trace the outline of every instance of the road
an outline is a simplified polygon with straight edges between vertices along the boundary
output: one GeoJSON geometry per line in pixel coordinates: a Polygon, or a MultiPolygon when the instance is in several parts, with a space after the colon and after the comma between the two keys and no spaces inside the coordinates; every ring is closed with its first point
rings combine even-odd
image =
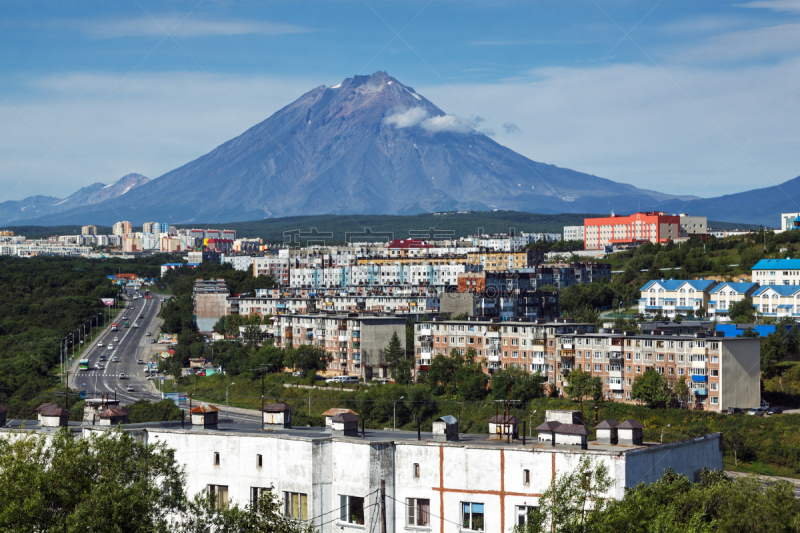
{"type": "Polygon", "coordinates": [[[107,392],[113,397],[115,392],[122,404],[130,404],[140,399],[159,400],[160,396],[146,379],[145,369],[147,365],[136,363],[141,358],[145,363],[151,361],[157,364],[156,353],[165,349],[164,345],[151,344],[149,340],[158,338],[158,315],[161,304],[161,297],[155,296],[152,298],[126,299],[126,303],[134,308],[126,311],[130,328],[124,328],[125,319],[118,323],[119,331],[114,332],[107,328],[93,340],[94,344],[83,355],[89,362],[89,371],[77,371],[78,365],[77,360],[73,365],[69,382],[71,387],[78,390],[86,390],[88,397],[98,397],[107,392]],[[134,388],[134,392],[128,392],[124,389],[129,385],[134,388]],[[128,379],[119,379],[121,373],[126,375],[128,379]],[[111,362],[114,357],[118,358],[118,362],[111,362]],[[101,356],[105,357],[107,361],[100,361],[101,356]],[[147,336],[145,332],[151,332],[151,336],[147,336]],[[98,368],[98,364],[102,364],[103,368],[98,368]],[[97,346],[100,341],[104,346],[97,346]],[[110,343],[114,348],[108,349],[110,343]],[[133,324],[139,324],[138,329],[133,324]]]}
{"type": "MultiPolygon", "coordinates": [[[[756,475],[757,479],[765,486],[776,481],[786,481],[792,484],[795,497],[800,499],[800,480],[791,478],[756,475]]],[[[725,471],[725,474],[735,478],[740,477],[748,477],[753,474],[747,474],[739,472],[725,471]]]]}

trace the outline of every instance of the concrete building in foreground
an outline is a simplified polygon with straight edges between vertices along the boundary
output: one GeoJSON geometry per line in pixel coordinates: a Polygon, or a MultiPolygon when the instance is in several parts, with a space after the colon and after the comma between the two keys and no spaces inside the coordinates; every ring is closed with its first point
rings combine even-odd
{"type": "MultiPolygon", "coordinates": [[[[583,456],[595,463],[606,465],[613,482],[605,497],[621,499],[626,488],[658,480],[667,467],[696,481],[702,468],[722,469],[722,445],[719,433],[668,444],[630,443],[602,444],[591,439],[584,450],[562,423],[554,422],[555,443],[534,439],[504,441],[494,436],[446,432],[439,434],[411,432],[368,430],[362,435],[359,424],[354,436],[337,436],[332,428],[311,427],[261,430],[258,425],[232,424],[220,419],[214,429],[182,428],[180,422],[125,425],[147,444],[162,443],[175,451],[175,460],[186,468],[188,494],[210,491],[221,505],[231,502],[243,504],[259,499],[270,488],[288,517],[307,521],[322,533],[356,533],[380,530],[379,494],[382,481],[385,485],[386,533],[419,530],[434,533],[459,533],[463,532],[506,533],[514,526],[525,522],[529,508],[539,507],[539,499],[553,478],[573,470],[583,456]]],[[[109,428],[85,425],[81,430],[84,436],[109,428]]]]}

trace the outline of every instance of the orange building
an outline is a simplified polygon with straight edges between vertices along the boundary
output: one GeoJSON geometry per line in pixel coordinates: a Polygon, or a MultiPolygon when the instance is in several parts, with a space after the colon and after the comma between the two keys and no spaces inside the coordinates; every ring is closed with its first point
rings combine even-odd
{"type": "Polygon", "coordinates": [[[668,214],[664,212],[641,212],[626,216],[613,215],[609,217],[597,218],[588,218],[584,220],[584,249],[589,250],[602,250],[607,246],[627,246],[650,242],[657,244],[662,244],[680,237],[680,216],[668,214]]]}

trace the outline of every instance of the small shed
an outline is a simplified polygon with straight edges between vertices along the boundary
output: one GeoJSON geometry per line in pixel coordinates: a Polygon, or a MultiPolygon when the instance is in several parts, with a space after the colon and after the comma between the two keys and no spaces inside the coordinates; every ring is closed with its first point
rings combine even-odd
{"type": "Polygon", "coordinates": [[[581,411],[577,410],[555,410],[551,409],[545,411],[545,421],[556,421],[565,424],[583,424],[583,417],[581,411]]]}
{"type": "Polygon", "coordinates": [[[580,449],[587,449],[588,429],[582,424],[562,424],[554,430],[555,443],[559,445],[573,446],[580,447],[580,449]]]}
{"type": "Polygon", "coordinates": [[[5,425],[7,418],[7,411],[8,411],[7,407],[2,404],[0,404],[0,426],[1,426],[5,425]]]}
{"type": "Polygon", "coordinates": [[[112,405],[107,407],[106,407],[99,410],[98,415],[101,426],[107,426],[121,424],[128,424],[130,411],[121,405],[112,405]]]}
{"type": "Polygon", "coordinates": [[[618,442],[620,444],[635,445],[640,445],[643,443],[642,438],[642,429],[645,427],[639,422],[629,418],[617,426],[618,442]]]}
{"type": "Polygon", "coordinates": [[[434,420],[432,426],[433,440],[438,442],[453,441],[459,441],[459,431],[458,420],[454,417],[450,415],[446,415],[434,420]]]}
{"type": "Polygon", "coordinates": [[[358,427],[359,417],[350,413],[341,413],[332,417],[331,426],[333,436],[351,436],[358,437],[358,427]]]}
{"type": "Polygon", "coordinates": [[[94,424],[99,418],[99,411],[107,407],[119,405],[119,400],[111,398],[100,397],[102,398],[88,398],[85,400],[83,420],[86,423],[94,424]]]}
{"type": "Polygon", "coordinates": [[[618,442],[618,434],[617,430],[619,423],[613,419],[608,419],[599,423],[596,427],[596,439],[598,443],[605,444],[616,445],[618,442]]]}
{"type": "Polygon", "coordinates": [[[488,419],[490,439],[503,438],[510,434],[512,438],[518,438],[520,420],[512,415],[496,415],[488,419]]]}
{"type": "Polygon", "coordinates": [[[61,427],[68,425],[69,412],[66,409],[57,404],[50,403],[46,403],[39,406],[36,410],[38,414],[39,422],[42,427],[61,427]]]}
{"type": "Polygon", "coordinates": [[[538,433],[538,440],[541,442],[547,442],[554,443],[554,433],[555,429],[561,426],[561,422],[555,421],[548,421],[534,428],[538,433]]]}
{"type": "Polygon", "coordinates": [[[325,423],[326,427],[330,427],[332,418],[337,415],[344,413],[349,413],[358,416],[358,413],[352,410],[344,408],[332,408],[321,414],[325,417],[325,423]]]}
{"type": "Polygon", "coordinates": [[[265,429],[289,429],[292,427],[291,422],[291,413],[292,409],[287,403],[272,403],[270,404],[266,404],[262,409],[263,425],[265,429]]]}
{"type": "Polygon", "coordinates": [[[190,412],[193,430],[198,430],[217,429],[218,417],[219,410],[216,406],[209,404],[205,405],[199,405],[191,409],[190,412]]]}

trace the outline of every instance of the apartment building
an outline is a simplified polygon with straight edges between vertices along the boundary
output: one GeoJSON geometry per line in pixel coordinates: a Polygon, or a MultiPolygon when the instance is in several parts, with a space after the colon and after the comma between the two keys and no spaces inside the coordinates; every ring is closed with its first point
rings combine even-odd
{"type": "Polygon", "coordinates": [[[755,310],[768,317],[780,318],[787,317],[795,318],[800,317],[800,286],[796,285],[768,285],[759,287],[752,293],[753,306],[755,310]]]}
{"type": "Polygon", "coordinates": [[[209,333],[213,331],[213,327],[220,318],[226,315],[227,309],[227,298],[230,294],[224,279],[205,280],[197,279],[194,284],[193,295],[193,301],[197,327],[201,333],[209,333]]]}
{"type": "Polygon", "coordinates": [[[97,235],[97,227],[94,225],[85,225],[87,226],[82,226],[81,231],[81,235],[97,235]]]}
{"type": "Polygon", "coordinates": [[[684,315],[690,312],[695,313],[702,308],[708,310],[711,299],[711,291],[717,286],[718,282],[701,278],[697,280],[671,280],[650,280],[640,289],[641,295],[639,302],[639,312],[643,315],[654,315],[660,311],[662,315],[668,318],[673,318],[678,314],[684,315]]]}
{"type": "Polygon", "coordinates": [[[711,290],[710,297],[708,304],[708,317],[713,321],[726,322],[730,321],[729,315],[729,311],[732,305],[745,299],[752,296],[759,288],[759,284],[742,281],[738,282],[728,282],[720,283],[711,290]]]}
{"type": "Polygon", "coordinates": [[[513,271],[536,265],[543,261],[543,252],[540,250],[528,250],[508,252],[504,251],[498,251],[488,248],[478,252],[472,252],[467,254],[467,265],[480,267],[483,271],[490,272],[513,271]]]}
{"type": "Polygon", "coordinates": [[[118,235],[123,236],[132,233],[132,227],[130,221],[121,221],[114,224],[112,228],[112,235],[118,235]]]}
{"type": "Polygon", "coordinates": [[[751,281],[763,285],[800,285],[800,259],[792,259],[788,257],[785,259],[763,259],[759,261],[752,267],[751,281]]]}
{"type": "Polygon", "coordinates": [[[296,347],[303,344],[323,348],[334,357],[324,374],[329,375],[354,375],[368,380],[380,377],[388,377],[384,355],[384,351],[395,332],[405,350],[405,316],[381,316],[353,313],[341,313],[339,314],[295,314],[277,315],[273,317],[274,346],[281,348],[296,347]]]}
{"type": "MultiPolygon", "coordinates": [[[[221,503],[251,504],[271,490],[285,516],[304,521],[321,533],[362,532],[379,531],[385,515],[386,533],[421,530],[432,533],[456,533],[468,531],[487,533],[507,533],[516,525],[524,524],[529,510],[539,506],[541,497],[553,479],[571,473],[581,457],[589,457],[595,464],[605,466],[613,482],[600,497],[620,500],[628,488],[657,481],[668,467],[694,481],[704,468],[722,470],[722,434],[716,433],[667,444],[619,441],[618,445],[592,441],[589,451],[578,446],[538,438],[502,440],[495,435],[460,434],[454,417],[444,417],[435,423],[446,428],[447,433],[392,431],[339,429],[346,424],[334,417],[331,427],[292,427],[291,422],[274,429],[264,429],[257,423],[235,423],[192,412],[195,425],[183,427],[180,421],[124,425],[121,430],[132,432],[146,444],[160,443],[175,451],[174,458],[185,469],[187,494],[210,493],[221,503]],[[379,508],[381,488],[385,491],[384,515],[379,508]]],[[[87,425],[72,430],[85,438],[116,427],[87,425]]],[[[21,423],[14,420],[1,434],[12,437],[21,423]]],[[[288,406],[273,404],[264,408],[286,415],[288,406]]],[[[47,429],[30,420],[24,428],[47,429]]],[[[359,426],[359,417],[353,417],[352,425],[359,426]]]]}
{"type": "Polygon", "coordinates": [[[232,296],[228,298],[228,314],[236,314],[243,315],[258,314],[262,316],[284,314],[302,314],[321,311],[332,312],[361,312],[438,314],[440,309],[440,300],[437,294],[428,295],[422,294],[395,295],[383,294],[363,295],[346,293],[342,294],[297,296],[289,295],[279,295],[275,297],[270,295],[242,296],[232,296]]]}
{"type": "Polygon", "coordinates": [[[563,231],[563,240],[568,241],[568,240],[577,241],[577,240],[584,241],[585,239],[585,235],[584,226],[564,226],[563,231]]]}
{"type": "Polygon", "coordinates": [[[341,287],[349,285],[424,284],[439,286],[456,285],[458,280],[458,275],[463,273],[467,270],[467,266],[452,262],[448,264],[429,264],[424,262],[420,264],[410,264],[398,262],[393,264],[372,264],[325,268],[292,268],[289,277],[289,286],[294,287],[304,286],[313,287],[341,287]]]}
{"type": "Polygon", "coordinates": [[[142,233],[168,234],[172,231],[168,223],[146,222],[143,225],[142,233]]]}
{"type": "Polygon", "coordinates": [[[536,291],[527,290],[495,291],[489,290],[481,292],[470,291],[444,292],[441,297],[440,306],[441,313],[453,316],[465,313],[469,316],[494,317],[506,318],[521,317],[536,319],[552,320],[558,317],[558,292],[536,291]]]}
{"type": "Polygon", "coordinates": [[[708,236],[708,228],[707,217],[695,216],[691,216],[687,214],[680,214],[680,236],[682,237],[699,238],[705,241],[708,236]]]}
{"type": "Polygon", "coordinates": [[[264,276],[270,276],[274,278],[277,284],[282,285],[289,285],[290,281],[290,266],[288,257],[281,257],[274,255],[262,257],[256,257],[253,262],[253,277],[264,276]]]}
{"type": "Polygon", "coordinates": [[[244,271],[253,271],[253,264],[256,257],[248,255],[232,255],[223,253],[220,258],[221,264],[230,264],[235,270],[244,271]]]}
{"type": "Polygon", "coordinates": [[[608,247],[625,247],[634,246],[646,242],[651,242],[655,244],[663,244],[680,237],[681,231],[680,216],[672,215],[662,212],[641,212],[626,216],[613,215],[609,217],[597,218],[588,218],[584,220],[585,235],[584,246],[585,250],[602,250],[608,247]]]}
{"type": "Polygon", "coordinates": [[[692,392],[691,408],[724,412],[730,407],[750,408],[760,406],[760,343],[758,339],[717,336],[707,337],[704,332],[689,336],[675,335],[668,331],[656,331],[645,336],[617,330],[595,334],[590,324],[572,324],[563,320],[545,323],[516,320],[502,321],[494,319],[488,322],[479,320],[461,321],[431,321],[415,325],[416,378],[426,370],[432,358],[440,354],[448,354],[453,347],[463,353],[471,347],[485,360],[487,374],[503,369],[514,368],[543,373],[551,387],[562,396],[571,371],[581,369],[601,378],[604,384],[603,395],[609,400],[636,403],[631,397],[633,381],[649,369],[659,372],[669,381],[686,380],[692,392]]]}

